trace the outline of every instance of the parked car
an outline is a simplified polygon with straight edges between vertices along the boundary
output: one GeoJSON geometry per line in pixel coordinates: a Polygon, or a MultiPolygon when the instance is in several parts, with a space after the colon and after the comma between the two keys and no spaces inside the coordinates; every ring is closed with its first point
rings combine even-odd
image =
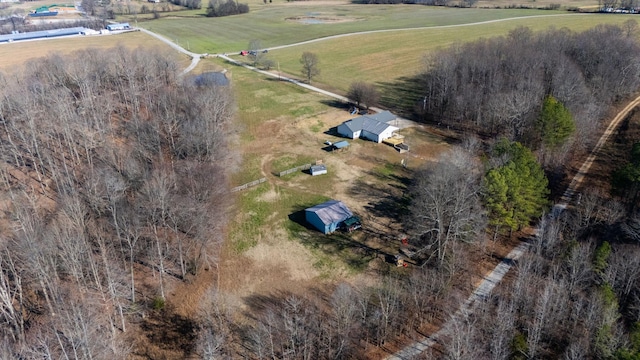
{"type": "Polygon", "coordinates": [[[361,228],[361,224],[360,220],[357,216],[353,216],[343,221],[343,230],[346,232],[352,232],[361,228]]]}

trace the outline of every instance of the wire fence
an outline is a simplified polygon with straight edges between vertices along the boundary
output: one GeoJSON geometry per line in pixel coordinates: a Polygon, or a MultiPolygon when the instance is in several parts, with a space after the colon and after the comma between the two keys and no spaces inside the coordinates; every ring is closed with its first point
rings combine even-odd
{"type": "Polygon", "coordinates": [[[263,178],[235,187],[230,190],[233,192],[235,192],[246,189],[250,187],[255,186],[259,184],[263,183],[267,181],[267,179],[263,177],[263,178]]]}

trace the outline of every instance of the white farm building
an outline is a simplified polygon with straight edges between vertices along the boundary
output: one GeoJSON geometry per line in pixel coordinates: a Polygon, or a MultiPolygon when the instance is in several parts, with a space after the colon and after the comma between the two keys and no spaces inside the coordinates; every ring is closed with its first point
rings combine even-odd
{"type": "Polygon", "coordinates": [[[379,143],[386,139],[392,137],[394,132],[400,128],[390,125],[390,122],[396,119],[397,117],[388,111],[386,111],[376,114],[359,116],[359,117],[345,121],[337,127],[338,134],[351,139],[364,138],[379,143]]]}

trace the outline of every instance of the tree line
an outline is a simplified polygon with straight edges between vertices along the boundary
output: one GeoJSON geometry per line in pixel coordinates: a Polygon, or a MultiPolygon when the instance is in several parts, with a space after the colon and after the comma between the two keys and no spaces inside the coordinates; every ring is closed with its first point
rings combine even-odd
{"type": "Polygon", "coordinates": [[[0,242],[0,336],[3,340],[1,349],[12,358],[125,358],[131,349],[126,336],[130,322],[135,322],[158,301],[162,303],[171,282],[187,280],[193,274],[215,265],[227,208],[227,168],[235,162],[227,148],[234,105],[228,90],[215,87],[196,87],[187,79],[179,77],[175,60],[157,51],[117,49],[108,50],[84,50],[67,57],[55,55],[29,62],[21,73],[0,75],[0,142],[2,161],[0,171],[3,187],[3,230],[0,242]],[[140,278],[153,279],[151,284],[139,285],[140,278]]]}
{"type": "Polygon", "coordinates": [[[566,107],[576,121],[576,138],[591,139],[600,126],[604,113],[611,105],[635,92],[640,84],[640,69],[637,58],[640,53],[640,47],[634,37],[637,26],[636,20],[629,20],[624,26],[600,25],[578,34],[564,28],[535,33],[524,26],[511,31],[508,36],[487,39],[465,44],[459,44],[426,59],[426,67],[420,79],[423,97],[415,109],[428,120],[491,137],[503,137],[523,143],[536,151],[540,145],[540,132],[536,130],[536,125],[545,97],[551,96],[566,107]]]}

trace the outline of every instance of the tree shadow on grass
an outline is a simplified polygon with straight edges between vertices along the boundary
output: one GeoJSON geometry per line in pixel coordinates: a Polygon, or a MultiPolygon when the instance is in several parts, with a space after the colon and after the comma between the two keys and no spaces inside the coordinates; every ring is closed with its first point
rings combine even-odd
{"type": "Polygon", "coordinates": [[[337,99],[324,99],[319,102],[327,106],[346,111],[350,109],[353,105],[342,101],[337,99]]]}
{"type": "Polygon", "coordinates": [[[379,181],[373,182],[367,182],[360,180],[356,181],[354,185],[349,190],[349,194],[367,203],[364,208],[369,212],[369,217],[376,218],[391,218],[399,221],[406,212],[409,200],[407,196],[408,187],[411,181],[409,170],[404,169],[401,165],[387,165],[384,172],[373,170],[366,171],[367,175],[379,181]]]}
{"type": "Polygon", "coordinates": [[[402,77],[390,82],[381,82],[377,83],[380,90],[380,105],[391,110],[393,112],[408,118],[419,119],[422,117],[417,111],[422,103],[423,93],[419,78],[417,77],[402,77]]]}

